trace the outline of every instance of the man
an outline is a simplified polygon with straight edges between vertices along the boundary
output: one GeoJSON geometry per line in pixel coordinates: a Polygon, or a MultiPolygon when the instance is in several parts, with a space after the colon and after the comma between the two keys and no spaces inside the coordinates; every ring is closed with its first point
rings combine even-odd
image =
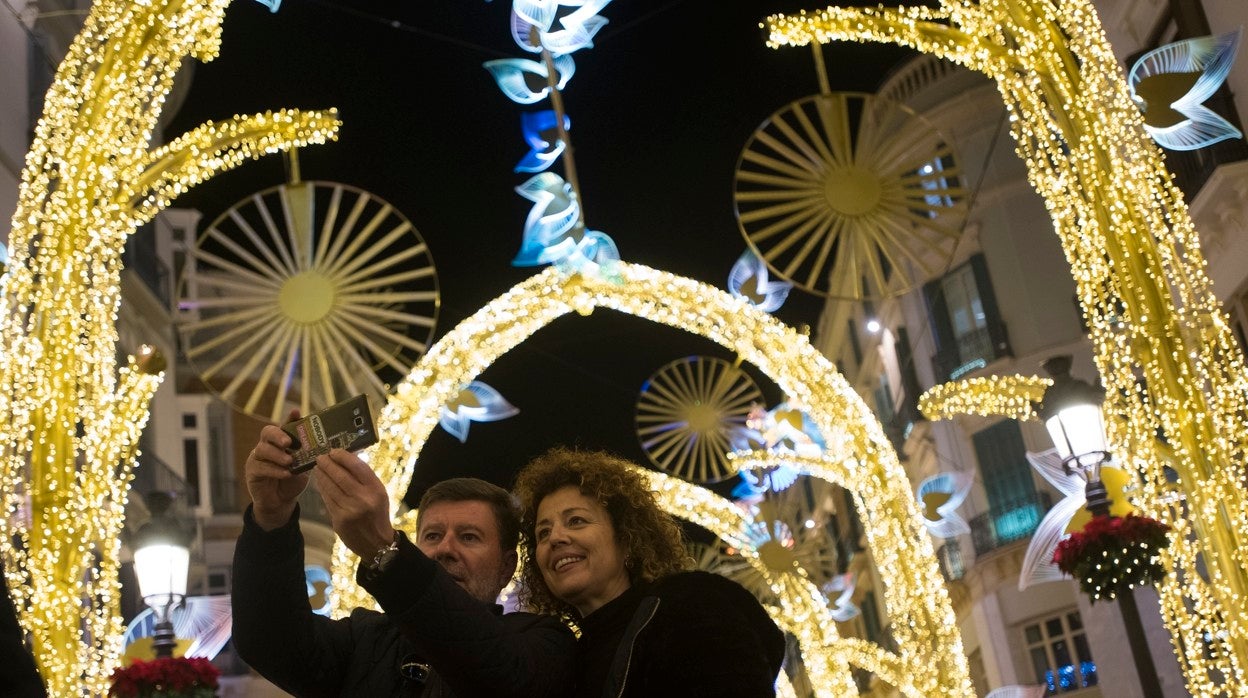
{"type": "Polygon", "coordinates": [[[309,473],[291,473],[291,437],[275,425],[268,425],[245,465],[246,481],[252,498],[235,551],[232,596],[234,645],[241,658],[273,683],[298,696],[563,696],[572,689],[575,639],[569,629],[553,617],[521,613],[503,614],[495,599],[516,571],[519,522],[514,498],[502,488],[474,478],[457,478],[431,486],[420,502],[416,545],[391,527],[389,500],[383,484],[363,460],[340,448],[316,459],[317,484],[338,537],[361,558],[356,581],[378,601],[385,613],[357,608],[347,618],[332,620],[313,613],[307,598],[297,498],[307,485],[309,473]]]}

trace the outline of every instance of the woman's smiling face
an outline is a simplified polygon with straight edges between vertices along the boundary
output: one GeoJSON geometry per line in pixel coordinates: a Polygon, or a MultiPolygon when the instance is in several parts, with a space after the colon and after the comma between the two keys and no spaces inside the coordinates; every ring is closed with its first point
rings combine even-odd
{"type": "Polygon", "coordinates": [[[537,561],[544,580],[554,596],[574,606],[583,617],[615,598],[629,588],[630,582],[625,563],[625,554],[616,539],[614,526],[606,509],[596,500],[582,494],[578,488],[569,485],[552,492],[540,501],[537,508],[537,520],[534,533],[537,561]]]}

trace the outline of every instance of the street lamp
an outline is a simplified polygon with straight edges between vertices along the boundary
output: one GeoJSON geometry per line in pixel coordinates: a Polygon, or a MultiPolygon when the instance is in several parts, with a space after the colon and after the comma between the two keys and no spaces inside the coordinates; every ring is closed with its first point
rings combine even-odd
{"type": "MultiPolygon", "coordinates": [[[[1053,385],[1047,389],[1037,411],[1050,434],[1067,473],[1082,475],[1085,480],[1086,508],[1094,516],[1109,516],[1110,501],[1101,477],[1101,467],[1111,459],[1102,410],[1104,391],[1070,375],[1071,355],[1062,355],[1049,358],[1041,364],[1053,380],[1053,385]]],[[[1145,698],[1162,698],[1162,692],[1133,593],[1129,590],[1116,596],[1123,619],[1142,691],[1145,698]]]]}
{"type": "Polygon", "coordinates": [[[169,492],[155,491],[145,494],[144,499],[151,513],[151,519],[138,529],[132,540],[134,564],[141,596],[156,616],[153,640],[153,647],[156,658],[171,657],[176,641],[172,621],[172,611],[183,602],[186,596],[189,561],[189,537],[184,527],[173,516],[169,509],[174,497],[169,492]]]}

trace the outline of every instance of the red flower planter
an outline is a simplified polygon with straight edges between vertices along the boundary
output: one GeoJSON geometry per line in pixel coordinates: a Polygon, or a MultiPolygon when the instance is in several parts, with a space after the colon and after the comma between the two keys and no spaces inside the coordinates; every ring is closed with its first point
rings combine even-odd
{"type": "Polygon", "coordinates": [[[120,667],[112,673],[109,696],[119,698],[214,698],[217,694],[219,671],[207,658],[159,658],[152,661],[137,660],[128,667],[120,667]]]}
{"type": "Polygon", "coordinates": [[[1130,514],[1126,517],[1096,516],[1082,529],[1059,542],[1052,558],[1061,571],[1077,580],[1081,588],[1092,600],[1113,599],[1121,593],[1135,586],[1152,585],[1164,578],[1166,571],[1157,558],[1157,553],[1168,545],[1169,526],[1149,517],[1130,514]]]}

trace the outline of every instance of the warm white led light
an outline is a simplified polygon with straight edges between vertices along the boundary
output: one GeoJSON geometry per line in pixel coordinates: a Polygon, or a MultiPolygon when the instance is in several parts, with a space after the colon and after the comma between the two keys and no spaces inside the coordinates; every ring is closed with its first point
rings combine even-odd
{"type": "MultiPolygon", "coordinates": [[[[995,81],[1009,115],[1011,131],[1033,187],[1043,196],[1068,260],[1091,337],[1100,380],[1107,393],[1105,417],[1116,460],[1140,479],[1134,502],[1143,513],[1173,527],[1172,544],[1160,555],[1170,574],[1159,586],[1161,609],[1191,694],[1248,696],[1248,489],[1248,380],[1243,356],[1207,275],[1199,241],[1184,200],[1148,131],[1090,0],[941,0],[938,7],[870,8],[835,7],[767,18],[763,24],[773,48],[839,41],[879,42],[911,47],[982,73],[995,81]],[[1167,477],[1167,468],[1179,476],[1175,485],[1167,477]]],[[[998,413],[1016,416],[1030,412],[1008,390],[998,413]]]]}

